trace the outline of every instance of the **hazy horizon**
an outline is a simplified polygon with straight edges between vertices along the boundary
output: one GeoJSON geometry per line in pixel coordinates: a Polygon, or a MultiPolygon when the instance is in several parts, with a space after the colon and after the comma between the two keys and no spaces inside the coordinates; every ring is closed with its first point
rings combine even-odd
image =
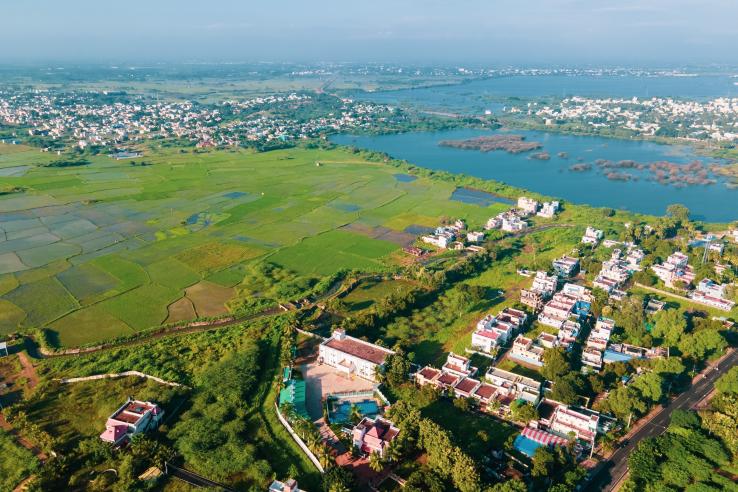
{"type": "Polygon", "coordinates": [[[737,2],[726,0],[660,0],[638,1],[544,0],[487,2],[476,0],[452,3],[434,0],[414,0],[398,3],[381,0],[365,4],[348,4],[333,0],[308,4],[292,0],[253,4],[227,0],[207,4],[168,0],[149,2],[134,0],[114,6],[88,0],[55,3],[49,0],[32,0],[3,5],[4,28],[0,33],[0,63],[97,62],[268,61],[305,62],[476,63],[587,65],[592,64],[629,65],[738,64],[737,2]]]}

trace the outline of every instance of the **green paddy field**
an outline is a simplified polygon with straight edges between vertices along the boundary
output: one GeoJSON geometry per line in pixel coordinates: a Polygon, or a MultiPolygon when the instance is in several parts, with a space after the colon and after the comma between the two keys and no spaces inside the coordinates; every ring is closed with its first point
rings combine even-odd
{"type": "Polygon", "coordinates": [[[244,278],[244,266],[266,260],[302,276],[321,277],[345,268],[381,271],[393,263],[394,252],[413,241],[418,227],[435,226],[441,217],[462,217],[478,225],[507,206],[498,203],[487,207],[450,200],[454,185],[434,179],[401,180],[394,167],[365,161],[346,151],[293,149],[266,153],[223,151],[196,154],[188,151],[148,151],[143,159],[151,165],[137,166],[103,156],[92,157],[90,165],[67,168],[42,167],[57,157],[21,146],[0,146],[0,190],[22,187],[23,191],[0,194],[0,335],[42,328],[52,329],[60,346],[78,346],[136,332],[170,322],[226,313],[225,305],[244,278]]]}

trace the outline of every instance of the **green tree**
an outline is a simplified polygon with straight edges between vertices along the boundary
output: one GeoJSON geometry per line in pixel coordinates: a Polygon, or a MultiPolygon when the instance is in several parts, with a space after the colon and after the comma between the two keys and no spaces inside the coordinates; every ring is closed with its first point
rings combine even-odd
{"type": "Polygon", "coordinates": [[[702,360],[711,355],[721,353],[727,347],[727,343],[724,337],[717,330],[711,329],[703,329],[684,336],[679,344],[679,348],[682,353],[697,360],[702,360]]]}
{"type": "Polygon", "coordinates": [[[557,379],[554,383],[551,395],[551,398],[559,402],[570,404],[576,403],[578,396],[584,393],[585,383],[581,375],[571,372],[557,379]]]}
{"type": "Polygon", "coordinates": [[[556,461],[554,453],[545,446],[541,446],[536,449],[532,458],[531,477],[539,479],[549,476],[552,471],[556,461]]]}
{"type": "Polygon", "coordinates": [[[384,469],[384,465],[381,457],[378,452],[372,452],[369,458],[369,465],[372,470],[378,473],[384,469]]]}
{"type": "Polygon", "coordinates": [[[538,419],[538,413],[535,407],[524,401],[520,400],[515,400],[510,406],[512,417],[515,420],[526,424],[531,421],[538,419]]]}
{"type": "Polygon", "coordinates": [[[566,374],[572,369],[568,360],[566,352],[560,347],[556,347],[554,348],[545,349],[543,356],[544,364],[541,370],[541,374],[547,379],[553,381],[566,374]]]}
{"type": "Polygon", "coordinates": [[[716,390],[720,393],[725,394],[738,394],[738,366],[733,366],[722,376],[716,381],[715,386],[716,390]]]}
{"type": "Polygon", "coordinates": [[[635,378],[635,380],[631,385],[631,387],[639,391],[641,396],[651,402],[658,402],[663,396],[663,379],[661,375],[654,372],[648,372],[635,378]]]}
{"type": "Polygon", "coordinates": [[[675,309],[667,309],[656,314],[655,319],[656,321],[653,327],[651,334],[655,337],[663,339],[665,345],[676,347],[687,329],[687,323],[683,313],[679,310],[675,309]]]}

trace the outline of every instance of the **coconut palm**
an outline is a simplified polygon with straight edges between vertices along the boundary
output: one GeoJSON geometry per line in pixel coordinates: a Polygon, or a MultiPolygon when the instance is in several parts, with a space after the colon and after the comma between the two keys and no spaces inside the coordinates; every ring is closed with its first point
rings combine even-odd
{"type": "Polygon", "coordinates": [[[384,467],[381,457],[378,452],[372,452],[369,458],[369,465],[372,470],[378,473],[382,471],[384,467]]]}

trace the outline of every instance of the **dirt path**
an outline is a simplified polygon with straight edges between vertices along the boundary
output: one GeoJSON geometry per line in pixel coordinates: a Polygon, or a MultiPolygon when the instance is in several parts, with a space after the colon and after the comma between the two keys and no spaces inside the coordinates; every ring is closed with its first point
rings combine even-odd
{"type": "Polygon", "coordinates": [[[25,352],[19,352],[18,355],[22,368],[20,375],[27,379],[29,388],[32,389],[36,387],[39,382],[39,378],[35,369],[28,356],[25,352]]]}

